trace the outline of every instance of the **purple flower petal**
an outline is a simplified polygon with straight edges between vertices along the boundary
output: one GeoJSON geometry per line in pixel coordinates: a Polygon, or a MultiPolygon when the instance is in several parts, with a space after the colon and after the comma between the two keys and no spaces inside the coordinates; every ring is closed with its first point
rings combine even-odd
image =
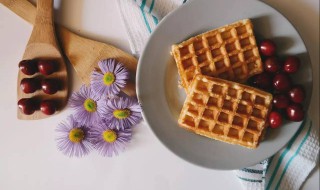
{"type": "Polygon", "coordinates": [[[103,107],[101,111],[101,117],[106,120],[110,122],[113,126],[115,126],[119,129],[128,128],[139,123],[142,119],[141,111],[142,111],[140,106],[136,98],[122,97],[118,98],[115,98],[108,101],[107,100],[106,106],[103,107]],[[127,118],[121,119],[116,118],[113,114],[115,110],[123,110],[127,108],[130,112],[130,114],[127,118]]]}
{"type": "Polygon", "coordinates": [[[129,73],[122,63],[117,62],[115,59],[107,59],[99,62],[98,65],[102,73],[95,71],[94,70],[91,76],[91,86],[93,90],[94,91],[101,96],[105,96],[116,95],[120,92],[120,89],[124,87],[129,77],[129,73]],[[109,72],[113,73],[115,77],[115,81],[110,85],[106,85],[103,80],[104,78],[104,74],[109,72]]]}
{"type": "Polygon", "coordinates": [[[95,149],[103,156],[111,157],[114,155],[118,155],[120,151],[124,151],[125,147],[130,141],[132,137],[132,133],[131,128],[119,129],[113,126],[109,123],[100,122],[99,124],[94,126],[90,131],[91,135],[91,140],[90,140],[94,146],[95,149]],[[111,130],[116,133],[116,138],[114,142],[109,142],[105,141],[103,137],[103,133],[108,130],[111,130]]]}
{"type": "Polygon", "coordinates": [[[59,134],[58,135],[56,139],[57,145],[58,150],[59,150],[64,154],[70,157],[81,157],[89,154],[90,150],[92,149],[92,145],[89,140],[90,138],[89,128],[85,126],[81,126],[78,122],[76,122],[74,118],[71,114],[67,119],[67,121],[60,123],[57,127],[55,131],[59,134]],[[77,143],[70,141],[69,136],[70,131],[76,128],[81,129],[84,133],[84,139],[77,143]]]}
{"type": "Polygon", "coordinates": [[[100,121],[101,120],[100,113],[102,109],[102,107],[106,104],[102,103],[104,102],[98,95],[91,91],[91,88],[84,85],[83,85],[78,92],[73,93],[69,100],[69,107],[73,108],[75,112],[74,114],[74,118],[82,125],[92,125],[100,121]],[[96,111],[91,112],[87,111],[84,107],[84,102],[88,99],[89,99],[93,100],[96,104],[96,111]]]}

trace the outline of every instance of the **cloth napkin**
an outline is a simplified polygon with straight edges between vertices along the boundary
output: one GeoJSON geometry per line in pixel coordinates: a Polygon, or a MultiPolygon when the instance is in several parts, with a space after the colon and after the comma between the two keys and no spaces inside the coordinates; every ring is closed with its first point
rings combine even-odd
{"type": "MultiPolygon", "coordinates": [[[[286,146],[272,157],[261,162],[253,166],[234,171],[235,174],[241,183],[244,189],[251,190],[268,189],[278,189],[287,190],[299,189],[310,173],[316,165],[319,154],[319,136],[316,127],[312,126],[312,122],[308,117],[301,125],[298,131],[286,146]]],[[[121,17],[127,32],[131,49],[133,54],[139,57],[148,38],[159,22],[164,16],[186,2],[188,0],[117,0],[118,7],[120,11],[121,17]]]]}

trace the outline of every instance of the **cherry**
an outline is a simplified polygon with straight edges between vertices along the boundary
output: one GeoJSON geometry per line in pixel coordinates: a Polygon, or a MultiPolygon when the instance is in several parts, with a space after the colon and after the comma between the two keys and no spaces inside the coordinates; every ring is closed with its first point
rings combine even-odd
{"type": "Polygon", "coordinates": [[[23,113],[27,115],[31,115],[32,114],[38,109],[38,105],[37,104],[33,99],[29,98],[23,98],[18,101],[18,106],[19,108],[22,112],[23,113]]]}
{"type": "Polygon", "coordinates": [[[264,40],[260,43],[260,51],[263,55],[267,56],[271,56],[275,54],[276,48],[276,46],[274,42],[268,39],[264,40]]]}
{"type": "Polygon", "coordinates": [[[57,70],[56,65],[57,64],[53,61],[47,60],[42,60],[38,61],[38,68],[40,73],[44,75],[49,75],[53,73],[57,70]]]}
{"type": "Polygon", "coordinates": [[[274,94],[273,100],[273,104],[275,108],[281,109],[286,108],[288,107],[290,102],[288,97],[286,95],[282,94],[276,94],[275,96],[274,94]]]}
{"type": "Polygon", "coordinates": [[[44,93],[49,94],[51,95],[56,93],[59,89],[59,85],[57,81],[52,79],[43,79],[41,82],[41,87],[44,93]]]}
{"type": "Polygon", "coordinates": [[[47,115],[51,115],[55,113],[56,109],[56,103],[52,100],[43,100],[40,105],[40,109],[43,113],[47,115]]]}
{"type": "Polygon", "coordinates": [[[36,61],[34,60],[22,60],[19,64],[19,68],[21,72],[27,75],[32,75],[38,72],[38,67],[37,69],[36,61]]]}
{"type": "Polygon", "coordinates": [[[299,85],[294,87],[289,91],[289,97],[292,99],[290,100],[296,103],[300,103],[304,101],[305,97],[305,92],[302,86],[299,85]]]}
{"type": "Polygon", "coordinates": [[[22,79],[20,83],[20,87],[23,92],[29,94],[27,93],[32,93],[39,89],[40,88],[40,84],[38,80],[34,78],[25,78],[23,79],[22,79]]]}
{"type": "Polygon", "coordinates": [[[288,56],[285,61],[284,64],[283,70],[288,73],[293,73],[297,72],[298,68],[299,70],[300,64],[300,59],[298,57],[294,56],[288,56]]]}
{"type": "Polygon", "coordinates": [[[276,111],[272,111],[269,116],[269,123],[271,128],[278,128],[282,123],[282,118],[280,113],[276,111]]]}
{"type": "Polygon", "coordinates": [[[269,72],[274,73],[278,72],[281,68],[281,64],[280,63],[276,57],[270,57],[266,59],[265,62],[265,70],[269,72]]]}
{"type": "Polygon", "coordinates": [[[276,90],[284,92],[282,91],[288,91],[290,89],[291,85],[291,80],[288,75],[287,75],[283,73],[279,73],[278,75],[277,73],[273,79],[273,85],[276,90]]]}
{"type": "Polygon", "coordinates": [[[304,112],[301,105],[296,103],[292,103],[294,104],[289,105],[286,110],[288,118],[290,119],[288,120],[295,121],[302,121],[304,117],[304,112]]]}
{"type": "Polygon", "coordinates": [[[262,74],[259,74],[255,76],[254,77],[252,82],[253,86],[255,86],[263,89],[267,89],[271,88],[272,84],[272,80],[269,74],[265,73],[260,73],[262,74]]]}

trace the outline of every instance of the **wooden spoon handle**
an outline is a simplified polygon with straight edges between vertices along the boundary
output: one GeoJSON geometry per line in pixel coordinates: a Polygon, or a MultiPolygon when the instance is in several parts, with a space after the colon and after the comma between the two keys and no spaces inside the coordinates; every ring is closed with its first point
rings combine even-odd
{"type": "Polygon", "coordinates": [[[0,0],[0,3],[7,7],[7,8],[11,10],[16,14],[28,22],[32,24],[34,24],[36,16],[36,8],[31,3],[26,0],[0,0]]]}
{"type": "Polygon", "coordinates": [[[37,11],[34,25],[32,33],[30,38],[28,44],[33,43],[45,43],[50,44],[54,46],[58,49],[60,49],[57,44],[56,37],[55,39],[55,34],[53,22],[53,0],[38,0],[37,3],[37,11]]]}

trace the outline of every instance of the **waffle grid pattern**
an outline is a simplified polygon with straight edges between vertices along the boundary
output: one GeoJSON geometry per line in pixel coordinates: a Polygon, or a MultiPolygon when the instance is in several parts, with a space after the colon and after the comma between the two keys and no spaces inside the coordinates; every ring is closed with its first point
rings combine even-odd
{"type": "Polygon", "coordinates": [[[251,22],[248,18],[229,25],[213,30],[207,32],[191,38],[177,45],[172,45],[172,53],[177,64],[180,76],[182,80],[182,85],[186,90],[195,75],[196,74],[201,74],[236,81],[242,82],[251,76],[262,72],[263,69],[261,60],[254,36],[251,22]]]}
{"type": "Polygon", "coordinates": [[[179,125],[184,128],[191,130],[198,134],[233,144],[238,144],[250,148],[256,148],[266,126],[266,118],[270,109],[272,99],[272,95],[268,93],[246,86],[216,78],[201,75],[197,75],[190,86],[188,95],[181,112],[179,119],[179,125]]]}

